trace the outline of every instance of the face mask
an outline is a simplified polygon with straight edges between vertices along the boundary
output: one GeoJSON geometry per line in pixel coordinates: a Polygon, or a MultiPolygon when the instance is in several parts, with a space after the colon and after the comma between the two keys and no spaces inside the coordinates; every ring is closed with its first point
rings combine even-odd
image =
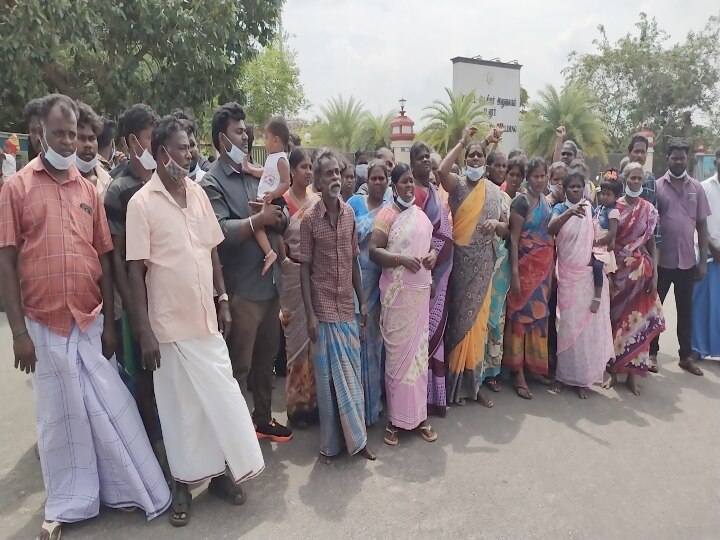
{"type": "Polygon", "coordinates": [[[15,158],[12,154],[6,153],[5,158],[2,164],[2,176],[8,177],[16,173],[16,162],[15,158]]]}
{"type": "Polygon", "coordinates": [[[686,168],[680,175],[677,175],[677,176],[672,173],[670,173],[673,177],[677,179],[681,179],[686,177],[688,173],[686,168]]]}
{"type": "Polygon", "coordinates": [[[397,204],[401,207],[407,209],[413,206],[415,202],[415,197],[414,195],[410,202],[406,202],[401,198],[399,196],[395,196],[394,199],[397,204]]]}
{"type": "Polygon", "coordinates": [[[367,181],[368,175],[368,164],[360,164],[356,166],[356,176],[364,181],[367,181]]]}
{"type": "Polygon", "coordinates": [[[83,161],[80,157],[76,155],[76,159],[75,163],[79,170],[84,173],[89,173],[94,169],[98,162],[98,156],[97,154],[89,161],[83,161]]]}
{"type": "MultiPolygon", "coordinates": [[[[142,167],[146,170],[151,171],[156,169],[157,165],[155,160],[147,149],[144,149],[142,155],[137,155],[133,149],[135,156],[139,161],[142,167]]],[[[136,137],[135,139],[139,147],[139,142],[136,137]]]]}
{"type": "Polygon", "coordinates": [[[178,183],[182,182],[182,181],[188,174],[188,170],[182,167],[175,161],[170,157],[165,148],[162,148],[168,156],[168,161],[164,165],[166,171],[171,178],[173,180],[178,183]]]}
{"type": "Polygon", "coordinates": [[[43,136],[40,141],[45,158],[52,167],[57,170],[67,170],[76,160],[76,156],[75,152],[66,157],[62,156],[48,145],[45,135],[45,128],[43,125],[43,136]]]}
{"type": "Polygon", "coordinates": [[[476,181],[483,177],[485,170],[485,166],[477,167],[478,168],[468,166],[466,169],[466,177],[471,181],[476,181]]]}
{"type": "Polygon", "coordinates": [[[232,143],[227,137],[223,135],[223,138],[231,145],[231,149],[229,150],[226,149],[226,153],[231,160],[238,165],[242,165],[244,161],[247,154],[241,149],[232,143]]]}
{"type": "Polygon", "coordinates": [[[189,177],[194,178],[195,178],[200,168],[199,162],[197,162],[194,168],[188,175],[189,177]]]}
{"type": "Polygon", "coordinates": [[[630,197],[634,198],[641,197],[639,196],[643,193],[643,189],[642,187],[637,191],[632,191],[626,184],[625,189],[625,194],[630,197]]]}

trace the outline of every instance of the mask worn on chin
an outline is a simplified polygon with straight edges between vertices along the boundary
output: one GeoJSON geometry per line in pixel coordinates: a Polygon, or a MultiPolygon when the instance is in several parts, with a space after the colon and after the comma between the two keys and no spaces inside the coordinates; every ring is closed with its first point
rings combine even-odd
{"type": "Polygon", "coordinates": [[[634,191],[630,189],[626,184],[625,187],[625,194],[630,197],[635,198],[636,198],[641,196],[643,192],[643,188],[641,187],[638,191],[634,191]]]}
{"type": "Polygon", "coordinates": [[[226,150],[227,155],[234,163],[241,166],[243,163],[247,154],[241,149],[235,145],[225,136],[224,137],[225,140],[230,143],[231,147],[230,150],[226,150]]]}
{"type": "Polygon", "coordinates": [[[670,175],[677,179],[682,179],[686,177],[688,173],[686,168],[681,174],[676,176],[671,171],[670,175]]]}
{"type": "Polygon", "coordinates": [[[471,181],[477,181],[482,178],[485,172],[485,166],[477,167],[472,167],[468,166],[466,169],[466,177],[471,181]]]}
{"type": "Polygon", "coordinates": [[[76,162],[76,153],[74,152],[67,157],[63,156],[50,147],[47,142],[45,135],[45,127],[43,126],[43,135],[40,141],[41,147],[45,158],[52,167],[57,170],[68,170],[70,166],[76,162]]]}
{"type": "MultiPolygon", "coordinates": [[[[152,171],[157,168],[157,164],[155,160],[147,149],[144,149],[142,154],[138,155],[134,150],[132,150],[136,157],[139,161],[141,165],[145,170],[152,171]]],[[[135,139],[138,143],[139,147],[139,142],[136,137],[135,139]]]]}
{"type": "Polygon", "coordinates": [[[83,173],[89,173],[94,169],[97,164],[99,159],[97,154],[89,161],[83,161],[80,157],[76,155],[76,159],[75,163],[78,169],[83,173]]]}
{"type": "Polygon", "coordinates": [[[181,166],[169,156],[166,149],[163,146],[163,148],[168,156],[168,161],[164,165],[166,171],[173,181],[180,183],[187,176],[189,171],[181,166]]]}
{"type": "Polygon", "coordinates": [[[362,180],[367,182],[368,176],[368,164],[360,164],[358,165],[357,165],[355,170],[356,172],[356,176],[362,180]]]}
{"type": "Polygon", "coordinates": [[[197,174],[200,169],[199,161],[198,161],[193,169],[189,172],[188,176],[193,179],[196,178],[197,174]]]}
{"type": "Polygon", "coordinates": [[[401,207],[407,209],[413,206],[415,202],[415,197],[414,195],[410,202],[405,202],[403,199],[396,195],[394,198],[395,202],[401,207]]]}

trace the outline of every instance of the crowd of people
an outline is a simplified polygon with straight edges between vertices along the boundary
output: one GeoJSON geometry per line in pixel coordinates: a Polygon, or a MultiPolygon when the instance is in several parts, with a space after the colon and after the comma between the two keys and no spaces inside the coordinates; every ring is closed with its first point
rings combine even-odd
{"type": "MultiPolygon", "coordinates": [[[[390,149],[356,153],[353,160],[332,149],[304,150],[279,116],[262,126],[267,159],[262,167],[251,158],[253,131],[238,103],[220,105],[212,119],[213,162],[201,155],[194,118],[180,109],[161,119],[148,105],[133,105],[114,124],[64,95],[52,94],[28,103],[30,162],[7,180],[0,192],[0,285],[13,340],[15,367],[32,374],[37,420],[37,448],[48,498],[39,538],[58,539],[64,524],[97,516],[99,506],[143,510],[149,520],[167,511],[172,525],[185,526],[191,518],[191,486],[210,479],[208,492],[238,506],[246,500],[240,484],[263,472],[264,462],[258,439],[289,442],[294,432],[271,417],[273,377],[285,375],[287,417],[292,428],[320,423],[319,463],[329,463],[343,451],[374,460],[366,429],[386,418],[383,441],[393,447],[411,432],[431,443],[440,437],[428,420],[470,400],[493,408],[492,394],[508,383],[521,398],[532,399],[535,385],[546,385],[552,394],[571,386],[583,400],[595,383],[610,389],[622,374],[632,394],[641,395],[638,378],[657,372],[658,336],[665,328],[662,303],[673,284],[677,311],[680,368],[701,377],[697,357],[720,356],[720,184],[717,174],[702,183],[688,176],[689,148],[685,139],[671,138],[667,145],[667,173],[657,179],[644,168],[649,142],[640,134],[633,135],[621,170],[609,170],[596,187],[577,146],[559,126],[553,164],[515,149],[508,156],[497,150],[503,127],[494,127],[482,141],[473,125],[443,158],[421,140],[411,147],[409,164],[397,163],[390,149]]],[[[720,173],[720,148],[714,163],[720,173]]]]}

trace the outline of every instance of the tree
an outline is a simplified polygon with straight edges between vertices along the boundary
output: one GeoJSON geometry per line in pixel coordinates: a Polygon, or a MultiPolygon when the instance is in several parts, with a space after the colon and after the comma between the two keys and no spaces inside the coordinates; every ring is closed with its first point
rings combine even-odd
{"type": "Polygon", "coordinates": [[[641,127],[647,126],[658,135],[658,141],[682,132],[684,112],[701,113],[698,117],[717,118],[719,113],[720,85],[720,16],[711,17],[705,27],[699,32],[690,31],[683,42],[667,46],[669,35],[659,27],[655,18],[650,19],[642,12],[634,34],[628,33],[614,43],[609,42],[603,25],[598,27],[601,36],[593,41],[597,51],[586,55],[573,52],[569,55],[570,66],[564,71],[567,82],[582,84],[597,94],[600,110],[608,126],[612,150],[625,152],[627,139],[641,127]]]}
{"type": "Polygon", "coordinates": [[[0,126],[16,130],[22,127],[21,112],[26,101],[56,90],[88,103],[102,113],[115,116],[131,104],[143,101],[162,113],[179,106],[201,111],[213,98],[222,101],[232,98],[244,64],[256,54],[258,45],[266,45],[273,36],[283,0],[207,0],[202,2],[138,0],[131,2],[116,0],[97,2],[86,0],[67,1],[21,0],[9,9],[0,10],[0,112],[0,126]]]}
{"type": "Polygon", "coordinates": [[[245,98],[246,112],[249,123],[260,127],[271,117],[275,115],[291,116],[297,114],[308,105],[300,79],[300,71],[295,62],[296,53],[285,46],[283,37],[278,36],[254,58],[246,64],[239,81],[239,87],[245,98]]]}
{"type": "Polygon", "coordinates": [[[562,124],[567,128],[567,138],[575,141],[588,157],[600,157],[606,160],[606,147],[609,141],[594,98],[585,88],[577,86],[566,86],[560,94],[552,85],[547,85],[544,91],[539,91],[540,99],[533,103],[525,115],[520,135],[523,147],[531,155],[537,155],[552,158],[556,140],[556,128],[562,124]]]}
{"type": "Polygon", "coordinates": [[[312,129],[312,143],[316,146],[330,146],[348,152],[354,152],[360,149],[365,149],[367,141],[364,127],[368,114],[364,107],[363,103],[352,96],[346,100],[341,96],[330,99],[327,105],[320,106],[321,113],[312,129]]]}
{"type": "Polygon", "coordinates": [[[455,95],[450,89],[445,88],[449,101],[434,100],[432,104],[423,109],[426,113],[421,119],[429,121],[424,129],[420,132],[416,138],[425,142],[443,155],[447,153],[449,148],[460,139],[464,128],[471,124],[489,126],[489,117],[486,111],[487,103],[477,98],[474,92],[455,95]]]}
{"type": "Polygon", "coordinates": [[[370,149],[375,150],[381,147],[390,147],[390,123],[396,116],[396,111],[390,111],[384,114],[379,114],[376,116],[369,113],[366,117],[363,126],[363,137],[365,144],[365,149],[370,149]]]}

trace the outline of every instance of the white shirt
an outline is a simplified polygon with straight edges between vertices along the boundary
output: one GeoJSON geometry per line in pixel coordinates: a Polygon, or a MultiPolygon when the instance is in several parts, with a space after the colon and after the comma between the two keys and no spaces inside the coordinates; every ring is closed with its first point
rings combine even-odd
{"type": "Polygon", "coordinates": [[[274,191],[279,187],[281,180],[278,165],[279,160],[283,159],[288,160],[286,152],[277,152],[268,155],[265,162],[262,176],[259,183],[257,197],[262,198],[266,193],[274,191]]]}
{"type": "Polygon", "coordinates": [[[702,182],[702,186],[706,194],[711,213],[707,218],[707,224],[709,237],[715,241],[720,243],[720,181],[717,172],[715,175],[702,182]]]}

